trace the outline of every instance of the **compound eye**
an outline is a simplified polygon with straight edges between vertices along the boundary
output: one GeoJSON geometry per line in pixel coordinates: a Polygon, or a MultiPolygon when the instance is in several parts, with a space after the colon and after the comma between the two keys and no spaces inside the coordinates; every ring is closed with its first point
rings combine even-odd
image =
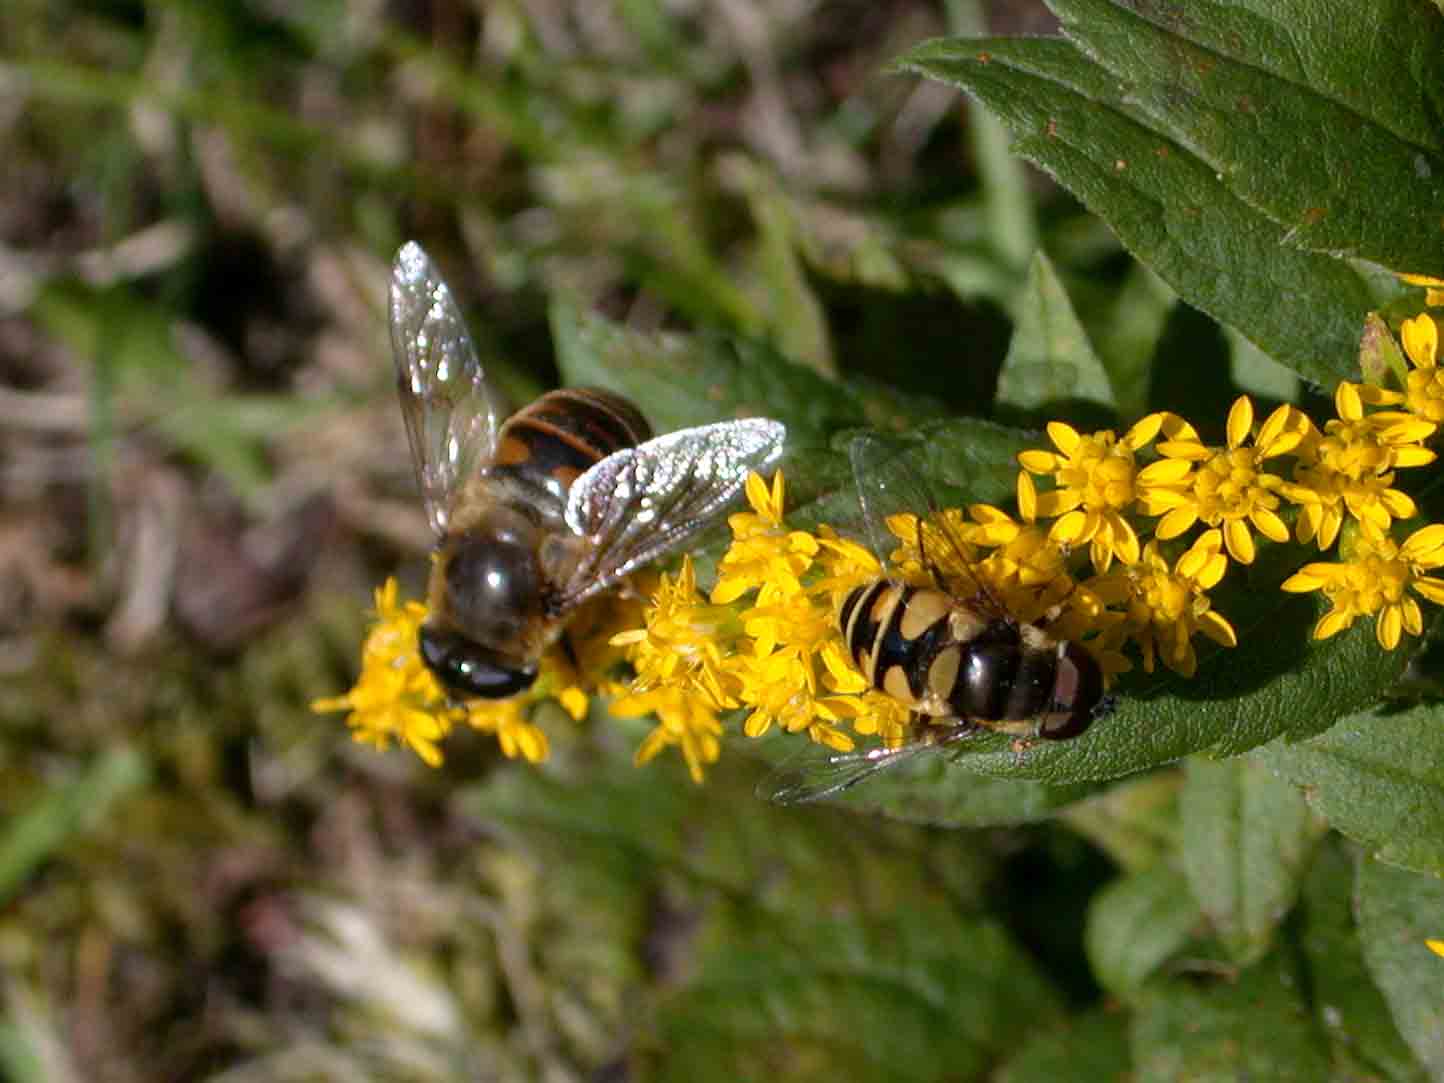
{"type": "Polygon", "coordinates": [[[1041,719],[1039,736],[1048,740],[1061,741],[1079,737],[1098,719],[1111,711],[1111,700],[1105,697],[1102,671],[1095,659],[1079,644],[1070,641],[1061,647],[1053,696],[1053,709],[1041,719]]]}
{"type": "Polygon", "coordinates": [[[419,633],[419,647],[424,662],[448,689],[463,698],[507,699],[526,690],[537,679],[536,665],[515,665],[503,661],[481,647],[449,631],[422,626],[419,633]]]}

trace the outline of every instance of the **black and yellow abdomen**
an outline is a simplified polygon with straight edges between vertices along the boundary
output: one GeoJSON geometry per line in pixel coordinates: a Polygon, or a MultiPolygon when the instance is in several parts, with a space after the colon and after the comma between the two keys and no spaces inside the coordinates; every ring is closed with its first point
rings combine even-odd
{"type": "Polygon", "coordinates": [[[880,579],[852,590],[840,610],[839,624],[850,654],[870,684],[921,715],[967,718],[984,722],[1016,722],[1051,713],[1060,692],[1060,646],[1031,626],[1024,628],[1005,616],[986,616],[940,590],[916,587],[896,580],[880,579]]]}
{"type": "Polygon", "coordinates": [[[550,391],[510,417],[501,428],[492,465],[540,487],[564,492],[581,473],[614,452],[640,444],[653,436],[650,426],[637,408],[621,396],[596,388],[567,388],[550,391]]]}

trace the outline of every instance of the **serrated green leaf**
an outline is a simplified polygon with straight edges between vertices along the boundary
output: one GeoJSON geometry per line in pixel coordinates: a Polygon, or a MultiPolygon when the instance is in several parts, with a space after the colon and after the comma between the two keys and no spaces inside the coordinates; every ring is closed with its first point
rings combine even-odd
{"type": "Polygon", "coordinates": [[[1195,977],[1182,976],[1150,984],[1136,1000],[1131,1043],[1137,1083],[1159,1083],[1188,1080],[1192,1083],[1236,1083],[1241,1080],[1268,1080],[1272,1083],[1316,1083],[1329,1078],[1330,1063],[1324,1038],[1312,1020],[1297,976],[1278,953],[1232,976],[1202,974],[1195,977]]]}
{"type": "Polygon", "coordinates": [[[920,418],[936,416],[938,408],[935,402],[892,391],[880,394],[870,387],[853,389],[784,358],[763,343],[714,335],[644,334],[559,300],[552,305],[551,320],[558,362],[565,383],[603,386],[626,396],[641,408],[658,432],[662,432],[747,415],[769,416],[785,422],[789,428],[789,448],[826,446],[833,433],[865,424],[896,432],[920,418]]]}
{"type": "Polygon", "coordinates": [[[1444,958],[1431,952],[1424,941],[1440,938],[1444,922],[1444,881],[1366,859],[1360,863],[1356,888],[1356,904],[1365,960],[1372,976],[1390,1005],[1396,1025],[1416,1057],[1436,1079],[1444,1075],[1444,958]]]}
{"type": "Polygon", "coordinates": [[[1304,884],[1300,905],[1302,917],[1300,944],[1307,960],[1310,997],[1317,1024],[1333,1041],[1339,1077],[1363,1079],[1374,1077],[1408,1083],[1426,1078],[1397,1030],[1384,997],[1367,971],[1353,908],[1355,872],[1354,861],[1336,835],[1319,848],[1304,884]]]}
{"type": "Polygon", "coordinates": [[[1313,381],[1326,385],[1355,374],[1358,332],[1373,300],[1361,275],[1336,258],[1288,247],[1287,230],[1230,193],[1211,167],[1163,132],[1127,98],[1117,78],[1062,39],[946,39],[920,45],[898,62],[900,67],[962,88],[992,108],[1017,134],[1016,151],[1052,174],[1113,228],[1127,248],[1171,285],[1188,302],[1244,333],[1268,354],[1313,381]]]}
{"type": "Polygon", "coordinates": [[[1132,1070],[1126,1017],[1119,1011],[1095,1011],[1069,1019],[1065,1024],[1035,1034],[1017,1055],[1013,1057],[995,1077],[996,1083],[1058,1083],[1065,1080],[1075,1083],[1121,1083],[1132,1078],[1132,1070]]]}
{"type": "MultiPolygon", "coordinates": [[[[819,802],[905,822],[951,827],[1007,826],[1039,821],[1087,797],[1099,788],[1095,783],[1056,786],[1024,780],[992,778],[958,769],[950,762],[946,748],[939,748],[934,755],[926,752],[877,773],[819,802]]],[[[768,758],[776,762],[774,780],[834,768],[836,753],[821,747],[805,749],[799,756],[791,743],[769,742],[768,758]]]]}
{"type": "Polygon", "coordinates": [[[864,820],[828,809],[772,808],[750,796],[757,771],[726,756],[699,788],[669,762],[636,769],[629,750],[614,735],[570,763],[563,748],[548,772],[507,771],[464,797],[469,812],[505,831],[520,834],[559,889],[594,911],[588,921],[607,920],[613,932],[631,928],[635,952],[670,978],[645,998],[638,963],[626,964],[636,988],[626,993],[640,1077],[700,1081],[763,1078],[810,1080],[822,1075],[865,1081],[976,1077],[1038,1026],[1049,1027],[1061,1016],[1058,997],[995,920],[960,908],[959,893],[982,898],[991,865],[968,836],[864,820]],[[585,893],[570,885],[584,874],[585,893]]]}
{"type": "Polygon", "coordinates": [[[1423,705],[1400,711],[1376,710],[1347,716],[1321,735],[1300,743],[1276,742],[1256,754],[1263,762],[1291,782],[1302,787],[1310,803],[1336,829],[1369,848],[1380,861],[1444,876],[1444,709],[1423,705]]]}
{"type": "Polygon", "coordinates": [[[1245,966],[1267,954],[1275,928],[1291,909],[1322,827],[1295,788],[1274,776],[1266,767],[1243,757],[1217,762],[1195,757],[1186,762],[1186,782],[1179,799],[1182,822],[1182,864],[1190,886],[1218,937],[1235,961],[1245,966]]]}
{"type": "Polygon", "coordinates": [[[997,381],[997,405],[1029,413],[1051,406],[1064,413],[1069,403],[1085,402],[1111,408],[1115,403],[1108,376],[1091,346],[1063,286],[1046,255],[1040,251],[1034,255],[1025,288],[1018,299],[1016,329],[997,381]]]}
{"type": "Polygon", "coordinates": [[[1203,917],[1182,873],[1164,863],[1119,879],[1095,897],[1089,910],[1084,944],[1096,978],[1104,988],[1119,996],[1130,996],[1167,960],[1187,944],[1203,917]]]}
{"type": "Polygon", "coordinates": [[[1444,268],[1444,130],[1439,121],[1444,91],[1437,58],[1444,54],[1444,19],[1417,0],[1341,5],[1320,18],[1316,4],[1295,0],[1266,5],[1246,0],[1219,0],[1184,11],[1095,0],[1051,0],[1069,36],[1128,87],[1129,100],[1150,117],[1152,124],[1197,155],[1230,191],[1286,228],[1286,244],[1362,257],[1402,270],[1433,274],[1444,268]]]}

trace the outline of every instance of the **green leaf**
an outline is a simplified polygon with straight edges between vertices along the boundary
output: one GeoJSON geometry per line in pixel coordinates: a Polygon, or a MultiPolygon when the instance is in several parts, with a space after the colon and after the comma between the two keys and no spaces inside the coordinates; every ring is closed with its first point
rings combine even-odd
{"type": "Polygon", "coordinates": [[[1095,1011],[1071,1018],[1066,1024],[1034,1034],[1023,1048],[994,1078],[997,1083],[1058,1083],[1064,1079],[1075,1083],[1117,1083],[1132,1078],[1132,1072],[1126,1018],[1121,1012],[1095,1011]]]}
{"type": "Polygon", "coordinates": [[[1040,251],[1033,258],[1026,286],[1018,301],[1018,323],[998,379],[997,404],[1023,412],[1036,412],[1050,407],[1065,413],[1067,405],[1081,401],[1108,407],[1116,405],[1106,372],[1094,353],[1063,286],[1046,255],[1040,251]]]}
{"type": "Polygon", "coordinates": [[[770,416],[789,425],[789,447],[821,447],[838,430],[868,423],[892,428],[896,417],[873,417],[862,398],[811,370],[788,361],[761,343],[710,336],[639,333],[561,300],[552,305],[551,320],[559,367],[565,382],[605,387],[628,397],[642,409],[657,431],[663,432],[745,415],[770,416]]]}
{"type": "Polygon", "coordinates": [[[1180,831],[1177,798],[1183,780],[1181,771],[1165,769],[1115,783],[1090,799],[1066,809],[1059,818],[1103,851],[1125,872],[1141,871],[1170,856],[1178,848],[1180,831]]]}
{"type": "Polygon", "coordinates": [[[568,922],[585,922],[630,945],[633,957],[560,969],[553,979],[581,992],[597,981],[615,982],[615,1002],[624,1006],[642,1078],[695,1080],[780,1079],[918,1080],[978,1077],[1035,1029],[1051,1027],[1061,1015],[1058,997],[998,923],[959,901],[982,898],[993,873],[981,847],[967,835],[873,822],[828,809],[771,808],[750,796],[757,772],[727,756],[698,788],[674,762],[632,767],[630,749],[609,732],[600,747],[558,748],[548,771],[505,771],[464,796],[467,811],[502,831],[520,835],[547,877],[548,893],[568,922]],[[647,971],[661,971],[666,981],[647,980],[647,971]]]}
{"type": "Polygon", "coordinates": [[[1365,959],[1371,974],[1388,1002],[1400,1032],[1414,1054],[1435,1079],[1444,1074],[1444,960],[1430,951],[1424,940],[1444,936],[1444,881],[1392,867],[1370,859],[1359,865],[1356,892],[1356,903],[1365,959]]]}
{"type": "Polygon", "coordinates": [[[899,67],[960,87],[990,106],[1016,133],[1016,151],[1052,174],[1112,227],[1128,249],[1190,303],[1242,332],[1272,357],[1311,380],[1327,385],[1355,374],[1358,332],[1373,302],[1363,277],[1338,259],[1288,246],[1287,230],[1234,195],[1218,178],[1215,169],[1177,142],[1127,99],[1116,77],[1062,39],[945,39],[920,45],[900,60],[899,67]]]}
{"type": "Polygon", "coordinates": [[[1321,19],[1317,4],[1302,0],[1265,4],[1245,0],[1218,0],[1183,12],[1100,0],[1051,0],[1067,34],[1126,86],[1130,102],[1212,169],[1230,191],[1286,228],[1285,243],[1301,248],[1358,256],[1406,271],[1444,268],[1444,84],[1437,65],[1444,52],[1444,19],[1417,0],[1339,5],[1321,19]]]}
{"type": "Polygon", "coordinates": [[[1136,417],[1145,412],[1149,388],[1152,362],[1177,300],[1175,292],[1144,264],[1135,264],[1123,282],[1105,325],[1093,328],[1098,350],[1117,398],[1119,412],[1122,417],[1136,417]]]}
{"type": "Polygon", "coordinates": [[[1302,787],[1311,805],[1338,830],[1369,848],[1379,861],[1444,876],[1444,709],[1423,705],[1400,711],[1373,710],[1347,716],[1321,735],[1300,743],[1277,742],[1258,752],[1260,759],[1287,780],[1302,787]]]}
{"type": "MultiPolygon", "coordinates": [[[[1024,780],[991,778],[956,768],[950,761],[946,747],[926,751],[871,776],[820,803],[883,816],[905,822],[951,827],[1008,826],[1038,821],[1089,796],[1100,787],[1086,783],[1058,786],[1024,780]]],[[[776,764],[774,780],[833,766],[837,754],[822,747],[804,749],[801,754],[795,752],[795,742],[767,742],[762,748],[776,764]]]]}
{"type": "Polygon", "coordinates": [[[1241,1080],[1267,1080],[1271,1083],[1318,1083],[1331,1077],[1327,1048],[1309,1013],[1299,979],[1278,953],[1232,976],[1196,975],[1152,983],[1135,1002],[1132,1048],[1137,1083],[1187,1080],[1191,1083],[1236,1083],[1241,1080]]]}
{"type": "Polygon", "coordinates": [[[1400,1035],[1383,996],[1366,969],[1353,903],[1356,865],[1336,836],[1320,847],[1304,884],[1301,901],[1302,924],[1300,943],[1308,964],[1308,983],[1316,1024],[1331,1038],[1343,1078],[1382,1078],[1407,1083],[1426,1078],[1400,1035]]]}
{"type": "Polygon", "coordinates": [[[1238,757],[1218,763],[1194,756],[1186,763],[1186,782],[1179,801],[1182,818],[1182,863],[1191,889],[1225,948],[1243,966],[1263,957],[1271,945],[1275,928],[1291,910],[1315,843],[1323,830],[1296,789],[1272,775],[1263,765],[1238,757]]]}
{"type": "Polygon", "coordinates": [[[1161,864],[1119,879],[1097,895],[1089,910],[1084,944],[1096,978],[1103,987],[1120,997],[1132,994],[1165,962],[1189,942],[1202,916],[1182,874],[1167,864],[1161,864]]]}

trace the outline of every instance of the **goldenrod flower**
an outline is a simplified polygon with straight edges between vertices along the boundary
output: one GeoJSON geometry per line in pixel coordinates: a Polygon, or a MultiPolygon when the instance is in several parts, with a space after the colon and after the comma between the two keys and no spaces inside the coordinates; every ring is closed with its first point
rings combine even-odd
{"type": "Polygon", "coordinates": [[[1138,561],[1139,540],[1124,513],[1135,500],[1135,454],[1154,439],[1163,427],[1181,421],[1163,413],[1154,413],[1140,420],[1121,439],[1109,429],[1085,436],[1062,422],[1051,422],[1046,429],[1057,451],[1030,450],[1019,453],[1018,462],[1030,474],[1052,478],[1053,490],[1036,494],[1036,514],[1042,518],[1056,518],[1049,536],[1060,545],[1075,547],[1088,543],[1094,568],[1105,573],[1115,555],[1126,563],[1138,561]]]}
{"type": "Polygon", "coordinates": [[[444,690],[421,660],[416,646],[418,630],[426,615],[426,607],[417,602],[398,603],[398,583],[391,577],[375,592],[375,618],[363,644],[361,672],[354,687],[343,696],[318,699],[310,704],[312,712],[350,711],[346,719],[355,740],[384,749],[394,740],[411,748],[428,766],[438,766],[442,759],[437,743],[448,734],[461,713],[448,707],[444,690]]]}
{"type": "Polygon", "coordinates": [[[1424,465],[1434,461],[1436,454],[1417,443],[1434,429],[1432,424],[1397,411],[1366,414],[1359,387],[1344,381],[1335,391],[1336,419],[1327,422],[1323,436],[1308,437],[1298,448],[1299,462],[1293,474],[1296,484],[1313,495],[1301,508],[1295,535],[1301,543],[1316,541],[1321,550],[1331,547],[1347,514],[1380,532],[1387,532],[1393,519],[1407,519],[1417,513],[1412,498],[1392,487],[1396,469],[1424,465]]]}
{"type": "Polygon", "coordinates": [[[1253,562],[1256,552],[1250,527],[1276,543],[1288,541],[1289,529],[1277,513],[1283,496],[1298,502],[1312,499],[1311,494],[1264,468],[1267,461],[1294,451],[1314,427],[1298,409],[1288,405],[1277,408],[1253,436],[1253,406],[1248,396],[1240,396],[1229,411],[1225,448],[1205,446],[1193,433],[1157,444],[1161,459],[1144,468],[1138,475],[1139,506],[1145,515],[1161,517],[1155,532],[1158,539],[1167,540],[1181,536],[1199,522],[1221,528],[1225,546],[1233,559],[1245,565],[1253,562]]]}
{"type": "Polygon", "coordinates": [[[1375,635],[1381,646],[1392,651],[1398,644],[1402,633],[1419,636],[1423,630],[1422,614],[1416,600],[1408,593],[1409,589],[1438,604],[1444,604],[1444,579],[1426,575],[1426,571],[1444,565],[1444,525],[1432,524],[1416,531],[1402,544],[1366,525],[1346,537],[1341,549],[1342,563],[1309,563],[1280,586],[1285,591],[1300,593],[1318,590],[1330,601],[1332,609],[1315,624],[1314,639],[1326,639],[1349,627],[1359,616],[1376,616],[1375,635]]]}
{"type": "Polygon", "coordinates": [[[706,694],[720,707],[735,707],[732,682],[720,666],[723,657],[742,630],[736,611],[724,605],[708,604],[696,587],[694,565],[686,556],[675,578],[663,573],[643,615],[646,627],[618,633],[609,639],[612,645],[624,648],[637,673],[631,684],[632,692],[646,692],[660,686],[674,684],[689,687],[706,694]]]}
{"type": "Polygon", "coordinates": [[[1409,284],[1426,287],[1425,304],[1431,307],[1444,306],[1444,279],[1423,275],[1401,274],[1397,276],[1409,284]]]}
{"type": "Polygon", "coordinates": [[[1236,646],[1235,630],[1212,606],[1207,594],[1222,578],[1227,566],[1220,529],[1207,530],[1171,567],[1154,540],[1146,545],[1139,560],[1091,582],[1092,589],[1108,603],[1126,605],[1126,620],[1110,637],[1110,641],[1124,636],[1135,640],[1143,651],[1145,671],[1153,672],[1156,657],[1186,678],[1195,675],[1197,663],[1191,637],[1200,631],[1225,647],[1236,646]]]}
{"type": "MultiPolygon", "coordinates": [[[[1426,947],[1435,954],[1444,957],[1444,939],[1438,939],[1430,938],[1425,941],[1426,947]]],[[[1441,303],[1444,303],[1444,299],[1441,299],[1441,303]]]]}
{"type": "Polygon", "coordinates": [[[619,717],[628,718],[652,714],[658,718],[658,724],[639,746],[633,761],[639,766],[648,762],[666,747],[675,746],[680,748],[693,781],[699,784],[704,781],[704,767],[719,759],[722,726],[717,716],[717,705],[704,693],[685,687],[663,687],[640,693],[622,696],[611,703],[611,713],[619,717]]]}
{"type": "Polygon", "coordinates": [[[385,749],[394,740],[411,748],[428,766],[439,767],[443,758],[438,744],[460,722],[496,736],[505,756],[539,762],[549,754],[546,735],[527,719],[532,709],[543,699],[554,698],[573,719],[580,720],[589,708],[588,681],[602,678],[615,653],[607,654],[606,631],[596,615],[615,602],[608,598],[581,612],[569,628],[570,641],[584,667],[585,677],[556,649],[543,658],[538,680],[522,695],[510,700],[475,700],[457,706],[421,659],[417,646],[418,632],[427,615],[427,607],[418,601],[399,602],[397,581],[390,577],[375,593],[375,619],[363,644],[361,673],[352,689],[343,696],[315,700],[310,707],[315,712],[350,711],[346,721],[355,740],[385,749]]]}
{"type": "MultiPolygon", "coordinates": [[[[1360,397],[1370,405],[1403,405],[1410,414],[1435,426],[1444,421],[1444,371],[1438,367],[1439,349],[1439,333],[1437,324],[1429,314],[1422,314],[1416,317],[1404,320],[1401,326],[1401,338],[1405,353],[1412,367],[1405,377],[1405,390],[1401,392],[1368,385],[1359,388],[1360,397]]],[[[1430,430],[1421,439],[1433,434],[1430,430]]]]}
{"type": "Polygon", "coordinates": [[[515,758],[519,755],[532,763],[543,762],[547,757],[550,748],[545,734],[537,727],[528,722],[525,712],[528,703],[520,698],[503,700],[489,700],[481,699],[469,701],[465,710],[465,721],[478,731],[496,736],[504,754],[509,758],[515,758]]]}
{"type": "Polygon", "coordinates": [[[797,593],[801,588],[800,577],[809,569],[818,549],[818,539],[804,531],[787,531],[782,521],[785,496],[784,478],[780,471],[775,474],[770,490],[759,474],[751,473],[746,484],[746,497],[754,511],[734,514],[728,520],[735,539],[719,565],[717,582],[711,593],[711,600],[718,604],[729,604],[754,589],[761,589],[763,600],[771,600],[775,595],[797,593]]]}

